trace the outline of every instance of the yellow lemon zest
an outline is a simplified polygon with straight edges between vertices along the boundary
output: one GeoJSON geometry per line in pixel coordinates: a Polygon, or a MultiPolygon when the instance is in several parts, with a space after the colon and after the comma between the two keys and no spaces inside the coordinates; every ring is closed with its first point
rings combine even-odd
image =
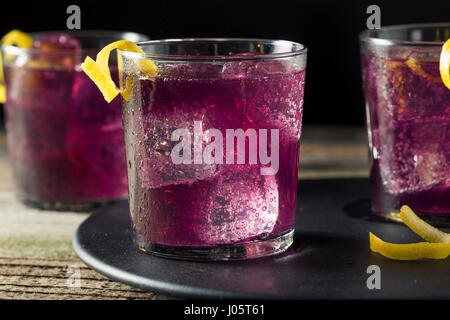
{"type": "Polygon", "coordinates": [[[376,252],[388,258],[396,260],[414,260],[427,258],[430,259],[446,259],[450,253],[450,243],[435,243],[423,242],[408,244],[395,244],[383,241],[372,233],[369,234],[370,240],[370,249],[374,252],[376,252]]]}
{"type": "Polygon", "coordinates": [[[438,77],[433,76],[425,72],[422,68],[418,63],[416,59],[412,58],[409,58],[406,62],[407,66],[417,74],[423,77],[428,80],[435,82],[441,82],[441,79],[438,77]]]}
{"type": "Polygon", "coordinates": [[[27,34],[19,30],[12,30],[4,36],[1,40],[1,42],[3,46],[10,46],[15,45],[22,48],[28,48],[32,47],[33,43],[33,39],[27,34]]]}
{"type": "Polygon", "coordinates": [[[370,249],[388,258],[398,260],[412,260],[428,258],[429,259],[446,259],[450,253],[450,234],[445,233],[432,226],[421,219],[416,215],[410,207],[405,205],[401,207],[400,214],[401,220],[414,232],[429,242],[423,242],[407,244],[397,244],[386,242],[382,240],[373,234],[369,232],[370,249]]]}
{"type": "MultiPolygon", "coordinates": [[[[132,42],[124,40],[119,40],[104,47],[96,56],[96,61],[89,57],[87,57],[81,67],[81,68],[97,86],[100,90],[108,103],[111,102],[120,92],[125,100],[128,100],[131,94],[132,86],[132,79],[128,78],[126,82],[124,90],[120,90],[115,84],[111,77],[108,65],[109,58],[111,51],[116,49],[139,53],[144,53],[142,49],[132,42]]],[[[138,65],[141,71],[151,76],[155,76],[157,73],[157,67],[153,62],[147,59],[140,59],[138,65]]],[[[118,61],[119,73],[121,75],[122,63],[121,58],[119,57],[118,61]]]]}
{"type": "MultiPolygon", "coordinates": [[[[27,34],[21,31],[17,30],[12,30],[4,36],[1,40],[1,46],[10,46],[14,45],[23,48],[29,48],[33,46],[33,41],[31,37],[27,34]]],[[[1,51],[0,54],[0,103],[6,103],[6,88],[4,80],[3,61],[1,51]]]]}
{"type": "Polygon", "coordinates": [[[411,208],[405,205],[401,207],[400,213],[402,221],[413,231],[420,236],[425,240],[432,243],[450,243],[450,235],[437,229],[421,219],[411,210],[411,208]]]}
{"type": "Polygon", "coordinates": [[[450,88],[450,39],[448,39],[444,44],[441,51],[440,58],[440,63],[439,68],[442,81],[449,90],[450,88]]]}

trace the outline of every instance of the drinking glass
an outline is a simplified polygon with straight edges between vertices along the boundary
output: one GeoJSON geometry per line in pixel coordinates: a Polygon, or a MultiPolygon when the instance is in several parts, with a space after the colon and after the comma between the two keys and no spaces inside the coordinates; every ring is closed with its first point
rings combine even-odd
{"type": "Polygon", "coordinates": [[[372,205],[375,212],[388,218],[399,219],[398,211],[402,205],[408,205],[422,217],[437,224],[445,224],[449,222],[450,206],[450,91],[442,82],[439,72],[439,58],[442,45],[450,36],[450,23],[428,24],[393,26],[363,32],[360,36],[362,72],[366,106],[367,122],[371,160],[371,172],[370,176],[372,205]]]}
{"type": "Polygon", "coordinates": [[[301,44],[285,41],[242,39],[178,39],[143,42],[138,44],[144,53],[119,51],[122,64],[122,90],[126,83],[133,85],[130,98],[123,101],[123,115],[127,160],[130,209],[136,244],[141,250],[162,256],[185,259],[220,260],[254,258],[283,252],[292,244],[297,194],[297,176],[307,49],[301,44]],[[151,61],[159,68],[156,76],[140,71],[139,67],[145,59],[151,61]]]}
{"type": "MultiPolygon", "coordinates": [[[[7,94],[4,106],[6,122],[8,150],[12,166],[16,192],[18,199],[26,204],[43,209],[66,210],[88,210],[100,204],[122,198],[126,198],[127,194],[126,170],[120,98],[108,105],[95,85],[79,67],[86,56],[94,57],[103,46],[112,41],[122,39],[137,41],[149,40],[145,36],[135,33],[107,31],[70,31],[65,33],[71,37],[64,45],[71,41],[75,47],[80,44],[80,48],[70,50],[45,43],[41,47],[25,49],[12,46],[2,47],[6,88],[7,94]]],[[[47,42],[46,36],[61,36],[62,33],[30,33],[34,41],[47,42]]],[[[112,76],[118,77],[117,62],[112,61],[112,76]]]]}

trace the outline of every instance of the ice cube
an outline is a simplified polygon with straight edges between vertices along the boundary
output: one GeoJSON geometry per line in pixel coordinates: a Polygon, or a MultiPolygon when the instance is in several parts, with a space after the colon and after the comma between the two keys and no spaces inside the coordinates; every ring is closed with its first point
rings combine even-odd
{"type": "Polygon", "coordinates": [[[284,61],[233,61],[225,64],[224,77],[232,79],[238,78],[242,78],[241,82],[239,108],[244,112],[247,119],[250,119],[250,126],[257,125],[263,128],[278,128],[285,131],[288,135],[299,138],[303,104],[303,99],[305,76],[305,72],[300,70],[295,70],[295,68],[291,63],[284,61]]]}
{"type": "Polygon", "coordinates": [[[445,183],[447,176],[446,160],[445,155],[437,149],[431,150],[424,150],[417,155],[416,161],[417,188],[421,190],[430,188],[441,183],[445,183]]]}
{"type": "Polygon", "coordinates": [[[260,166],[242,165],[236,165],[225,170],[215,181],[212,199],[212,204],[208,213],[209,223],[205,224],[206,229],[199,233],[203,241],[214,244],[226,243],[230,243],[249,240],[269,234],[273,231],[278,217],[278,205],[279,199],[277,183],[275,176],[266,176],[260,175],[260,166]]]}
{"type": "Polygon", "coordinates": [[[29,65],[39,68],[58,68],[71,69],[81,63],[81,57],[78,52],[81,48],[81,44],[79,40],[64,33],[49,33],[34,42],[33,48],[39,49],[39,51],[31,56],[31,61],[28,62],[29,65]]]}
{"type": "Polygon", "coordinates": [[[33,47],[46,51],[67,50],[71,50],[75,51],[81,49],[81,44],[79,40],[64,33],[49,33],[34,42],[33,47]]]}
{"type": "MultiPolygon", "coordinates": [[[[191,151],[191,164],[186,164],[182,163],[176,164],[173,162],[171,154],[173,149],[180,141],[172,141],[171,138],[173,132],[178,129],[187,129],[191,135],[191,145],[193,145],[194,119],[193,115],[179,114],[172,114],[169,119],[160,119],[155,117],[138,115],[136,111],[135,116],[142,117],[136,124],[135,142],[137,169],[141,183],[143,188],[156,188],[173,184],[188,183],[208,178],[214,176],[219,169],[219,165],[213,164],[193,164],[194,152],[192,146],[191,151]]],[[[203,138],[202,146],[202,150],[206,143],[203,138]]]]}
{"type": "Polygon", "coordinates": [[[255,68],[255,66],[254,62],[250,61],[242,61],[236,60],[238,61],[233,61],[227,62],[223,65],[222,70],[222,77],[225,79],[235,79],[244,78],[252,71],[250,70],[255,68]]]}
{"type": "Polygon", "coordinates": [[[392,129],[384,128],[381,135],[385,142],[381,145],[380,162],[382,178],[390,193],[397,194],[407,192],[415,192],[427,190],[434,186],[445,182],[448,170],[447,168],[445,151],[446,139],[445,130],[436,130],[436,128],[446,127],[437,121],[424,121],[420,119],[394,122],[392,129]]]}
{"type": "Polygon", "coordinates": [[[294,65],[290,61],[276,60],[262,60],[258,61],[252,60],[236,60],[224,63],[222,69],[223,78],[228,79],[235,79],[251,77],[255,78],[268,77],[272,75],[279,74],[279,75],[288,73],[294,71],[294,65]]]}
{"type": "Polygon", "coordinates": [[[222,65],[219,61],[217,64],[213,63],[209,64],[195,63],[188,64],[182,63],[166,64],[160,68],[159,72],[159,76],[168,78],[189,79],[215,79],[219,78],[222,70],[222,65]]]}

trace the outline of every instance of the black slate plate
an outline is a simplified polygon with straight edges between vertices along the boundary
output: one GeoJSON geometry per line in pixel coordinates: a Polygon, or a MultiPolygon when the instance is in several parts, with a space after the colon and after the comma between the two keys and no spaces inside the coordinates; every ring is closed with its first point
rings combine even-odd
{"type": "Polygon", "coordinates": [[[277,256],[244,261],[214,262],[196,262],[173,260],[157,257],[143,253],[136,249],[131,239],[130,221],[126,202],[104,208],[92,214],[78,229],[73,239],[73,246],[80,259],[97,271],[111,278],[143,289],[174,296],[194,298],[319,299],[450,299],[450,264],[448,260],[440,261],[431,260],[406,262],[389,260],[369,251],[368,232],[373,232],[385,240],[401,243],[420,241],[419,237],[402,225],[378,220],[371,215],[368,197],[368,181],[364,179],[338,179],[334,180],[312,180],[300,181],[297,214],[295,245],[285,253],[277,256]],[[366,269],[371,265],[379,265],[381,273],[381,289],[367,289],[368,274],[366,269]]]}

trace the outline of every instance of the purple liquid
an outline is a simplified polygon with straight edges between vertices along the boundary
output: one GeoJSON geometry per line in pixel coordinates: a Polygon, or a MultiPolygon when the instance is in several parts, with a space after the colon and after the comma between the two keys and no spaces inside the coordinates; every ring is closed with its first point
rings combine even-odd
{"type": "Polygon", "coordinates": [[[416,61],[417,68],[408,66],[405,59],[382,59],[365,52],[362,57],[365,96],[368,110],[372,150],[371,187],[373,208],[378,212],[383,213],[397,212],[402,205],[408,205],[415,211],[425,214],[450,214],[450,92],[440,80],[438,61],[416,61]]]}
{"type": "Polygon", "coordinates": [[[264,61],[258,62],[238,61],[216,66],[188,65],[169,67],[156,79],[135,79],[142,99],[124,104],[124,125],[127,150],[130,208],[137,242],[140,247],[146,249],[151,245],[211,247],[255,242],[274,238],[290,231],[294,228],[297,188],[298,157],[303,101],[303,94],[305,71],[277,61],[264,61]],[[175,129],[186,128],[193,132],[194,121],[201,121],[203,131],[214,128],[220,130],[225,138],[225,129],[258,129],[279,129],[279,169],[276,175],[260,175],[261,164],[248,164],[248,141],[246,141],[246,164],[173,164],[169,153],[177,143],[170,140],[171,134],[175,129]]]}
{"type": "Polygon", "coordinates": [[[126,169],[120,100],[116,99],[109,105],[105,102],[99,90],[85,74],[74,66],[68,68],[64,63],[70,64],[73,60],[66,59],[63,64],[53,65],[50,69],[46,63],[21,66],[8,66],[5,70],[7,93],[7,101],[4,107],[6,119],[8,146],[18,196],[22,201],[45,207],[72,209],[78,208],[75,204],[102,202],[125,197],[127,193],[126,169]]]}

